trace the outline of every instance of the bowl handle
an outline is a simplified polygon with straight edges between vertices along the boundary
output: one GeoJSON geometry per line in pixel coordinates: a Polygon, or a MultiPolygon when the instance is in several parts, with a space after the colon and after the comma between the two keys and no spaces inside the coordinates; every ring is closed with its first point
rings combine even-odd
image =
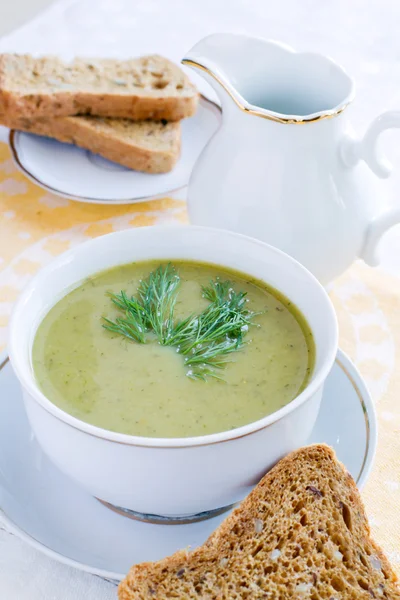
{"type": "MultiPolygon", "coordinates": [[[[362,139],[358,140],[348,136],[343,140],[340,149],[340,153],[343,163],[348,167],[352,167],[362,160],[363,160],[376,175],[381,178],[388,178],[392,170],[392,165],[382,153],[378,147],[379,138],[382,132],[388,129],[396,128],[400,128],[400,111],[388,111],[377,117],[370,125],[362,139]]],[[[396,224],[400,223],[400,208],[392,208],[372,220],[369,224],[367,228],[364,244],[359,256],[370,266],[377,266],[379,262],[378,246],[381,238],[386,231],[396,224]]]]}

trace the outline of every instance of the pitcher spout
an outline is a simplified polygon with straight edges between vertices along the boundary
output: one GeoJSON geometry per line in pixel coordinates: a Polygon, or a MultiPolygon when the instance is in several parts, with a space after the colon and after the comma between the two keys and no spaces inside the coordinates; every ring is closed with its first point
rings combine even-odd
{"type": "Polygon", "coordinates": [[[280,43],[233,33],[217,33],[206,37],[198,42],[184,57],[182,63],[198,71],[212,87],[220,98],[223,110],[233,103],[244,112],[282,123],[299,123],[310,122],[340,114],[352,100],[354,95],[354,85],[352,80],[341,67],[326,57],[312,53],[298,53],[288,46],[280,43]]]}

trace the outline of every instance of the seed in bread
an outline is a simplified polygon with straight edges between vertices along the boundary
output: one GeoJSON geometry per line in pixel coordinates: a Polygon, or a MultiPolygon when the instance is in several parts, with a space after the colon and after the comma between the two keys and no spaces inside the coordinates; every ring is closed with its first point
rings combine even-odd
{"type": "Polygon", "coordinates": [[[194,115],[197,105],[198,93],[195,87],[179,67],[167,59],[156,55],[121,61],[112,59],[90,59],[78,58],[70,63],[65,63],[58,58],[52,56],[36,58],[29,55],[1,54],[0,59],[0,113],[5,113],[11,118],[24,117],[33,118],[41,116],[49,117],[66,116],[81,114],[142,120],[146,119],[175,121],[194,115]]]}
{"type": "Polygon", "coordinates": [[[396,583],[397,578],[383,552],[370,537],[370,531],[361,498],[354,481],[335,457],[334,452],[326,445],[314,445],[296,451],[280,461],[261,481],[251,494],[230,515],[202,546],[191,552],[179,551],[170,557],[154,563],[146,563],[134,566],[119,587],[119,600],[164,600],[172,598],[214,600],[264,599],[279,600],[370,600],[374,598],[400,600],[400,591],[396,583]]]}
{"type": "Polygon", "coordinates": [[[179,158],[181,136],[179,122],[168,123],[164,121],[159,122],[147,121],[136,122],[126,119],[118,119],[86,116],[76,117],[45,118],[31,119],[27,118],[13,119],[0,115],[0,123],[8,127],[49,137],[84,148],[131,169],[148,173],[165,173],[171,171],[179,158]]]}

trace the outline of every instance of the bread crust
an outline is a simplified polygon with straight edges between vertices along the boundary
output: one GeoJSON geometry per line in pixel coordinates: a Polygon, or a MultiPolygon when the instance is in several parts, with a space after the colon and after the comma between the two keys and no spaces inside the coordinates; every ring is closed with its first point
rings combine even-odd
{"type": "Polygon", "coordinates": [[[265,476],[254,490],[230,516],[223,522],[203,545],[192,552],[180,551],[160,561],[133,566],[125,579],[119,586],[119,600],[165,599],[169,598],[235,600],[246,598],[337,600],[368,600],[381,597],[392,600],[400,600],[400,591],[397,585],[397,577],[379,546],[370,537],[370,531],[361,497],[353,480],[336,458],[332,449],[321,443],[295,451],[282,460],[265,476]]]}
{"type": "MultiPolygon", "coordinates": [[[[18,73],[24,68],[33,72],[37,69],[40,77],[41,71],[45,69],[46,59],[35,59],[27,55],[19,55],[2,54],[0,58],[0,113],[6,113],[11,119],[23,117],[31,118],[44,117],[56,117],[78,115],[91,115],[108,117],[127,118],[134,120],[158,120],[177,121],[195,114],[199,95],[195,87],[181,70],[168,60],[158,56],[135,59],[139,64],[141,60],[153,60],[168,73],[169,81],[178,81],[174,87],[171,83],[162,89],[153,88],[150,84],[139,89],[132,86],[124,87],[120,90],[115,90],[104,75],[97,86],[85,84],[84,78],[79,84],[59,83],[60,89],[48,85],[39,90],[37,85],[30,81],[22,82],[19,87],[13,80],[13,73],[18,73]]],[[[86,59],[76,59],[70,67],[56,59],[48,57],[52,70],[56,69],[60,78],[73,79],[74,69],[84,71],[91,63],[86,59]]],[[[130,65],[136,61],[100,61],[95,61],[99,70],[102,62],[111,70],[129,72],[130,65]]]]}
{"type": "Polygon", "coordinates": [[[160,123],[123,121],[128,133],[142,129],[146,131],[130,137],[120,134],[121,119],[102,119],[94,117],[70,117],[31,119],[26,118],[12,119],[3,115],[0,119],[0,123],[10,128],[29,132],[53,138],[65,143],[74,144],[131,169],[148,173],[165,173],[171,171],[179,158],[180,150],[180,122],[164,124],[160,123]],[[148,133],[152,133],[151,142],[148,141],[148,133]]]}

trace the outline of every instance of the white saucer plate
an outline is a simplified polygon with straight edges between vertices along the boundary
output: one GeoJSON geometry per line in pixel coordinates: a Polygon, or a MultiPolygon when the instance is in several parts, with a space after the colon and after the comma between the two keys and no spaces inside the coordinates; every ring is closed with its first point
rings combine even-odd
{"type": "Polygon", "coordinates": [[[182,145],[181,156],[176,166],[169,174],[149,174],[137,172],[107,160],[86,150],[42,136],[11,130],[9,137],[9,144],[15,164],[29,179],[46,190],[60,196],[87,203],[112,204],[128,204],[162,197],[180,192],[187,186],[192,169],[201,152],[219,126],[221,119],[221,110],[217,105],[201,96],[196,115],[182,121],[182,145]]]}
{"type": "MultiPolygon", "coordinates": [[[[0,484],[0,519],[9,530],[45,554],[63,563],[110,580],[119,581],[134,563],[157,560],[182,548],[195,547],[203,542],[227,515],[220,515],[210,520],[186,525],[156,525],[135,521],[113,512],[89,495],[56,468],[41,451],[34,438],[25,414],[20,388],[7,357],[0,361],[0,484]]],[[[361,377],[349,359],[340,350],[335,365],[327,380],[320,413],[309,442],[325,442],[334,448],[339,458],[354,477],[359,487],[363,487],[371,468],[375,451],[377,434],[375,414],[371,398],[361,377]]]]}

